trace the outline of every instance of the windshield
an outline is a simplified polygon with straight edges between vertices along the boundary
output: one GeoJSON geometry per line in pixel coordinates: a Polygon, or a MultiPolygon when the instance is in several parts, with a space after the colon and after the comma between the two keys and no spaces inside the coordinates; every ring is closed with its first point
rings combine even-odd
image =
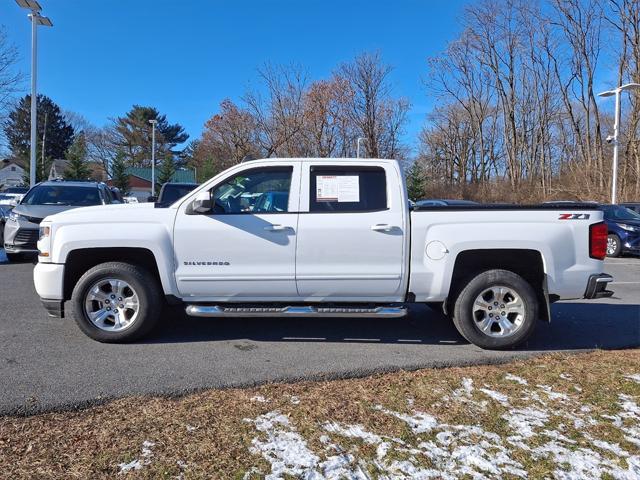
{"type": "Polygon", "coordinates": [[[183,185],[166,185],[162,191],[162,194],[160,200],[163,203],[173,203],[195,189],[198,185],[192,185],[187,184],[183,185]]]}
{"type": "Polygon", "coordinates": [[[619,221],[640,221],[640,215],[624,207],[617,205],[605,205],[601,207],[601,208],[604,213],[604,217],[606,220],[619,221]]]}
{"type": "Polygon", "coordinates": [[[99,195],[98,189],[94,187],[79,187],[66,185],[44,186],[35,187],[24,197],[21,203],[23,205],[53,205],[84,206],[99,205],[102,203],[99,195]]]}

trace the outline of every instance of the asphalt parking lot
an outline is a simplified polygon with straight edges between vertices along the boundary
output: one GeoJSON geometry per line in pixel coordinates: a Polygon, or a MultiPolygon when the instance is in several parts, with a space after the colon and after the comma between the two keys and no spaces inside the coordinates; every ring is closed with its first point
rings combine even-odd
{"type": "Polygon", "coordinates": [[[122,396],[152,394],[176,395],[205,388],[243,386],[272,381],[347,377],[389,370],[499,362],[549,351],[640,347],[640,258],[607,259],[605,270],[615,276],[614,298],[560,303],[553,305],[553,321],[549,324],[541,322],[528,344],[516,351],[504,352],[484,351],[463,341],[447,319],[425,307],[415,307],[407,318],[396,320],[362,319],[215,319],[198,319],[185,316],[179,308],[167,309],[160,327],[145,342],[128,345],[108,345],[95,342],[84,336],[70,319],[48,318],[39,302],[32,283],[32,263],[7,264],[0,249],[0,414],[22,414],[54,409],[80,407],[122,396]]]}

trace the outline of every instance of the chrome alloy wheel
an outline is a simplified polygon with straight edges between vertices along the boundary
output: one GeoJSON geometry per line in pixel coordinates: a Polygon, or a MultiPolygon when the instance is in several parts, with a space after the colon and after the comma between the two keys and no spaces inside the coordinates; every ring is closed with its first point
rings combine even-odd
{"type": "Polygon", "coordinates": [[[138,315],[140,308],[138,295],[131,285],[121,279],[111,278],[106,278],[98,281],[89,288],[85,296],[85,312],[89,320],[97,327],[104,331],[117,332],[127,329],[134,323],[138,315]]]}
{"type": "Polygon", "coordinates": [[[493,286],[486,289],[479,294],[475,300],[473,306],[473,317],[478,328],[487,336],[504,338],[513,335],[520,329],[524,322],[525,316],[525,306],[523,300],[514,289],[504,286],[493,286]]]}
{"type": "Polygon", "coordinates": [[[606,251],[607,255],[613,255],[616,251],[618,247],[616,238],[608,237],[606,251]]]}

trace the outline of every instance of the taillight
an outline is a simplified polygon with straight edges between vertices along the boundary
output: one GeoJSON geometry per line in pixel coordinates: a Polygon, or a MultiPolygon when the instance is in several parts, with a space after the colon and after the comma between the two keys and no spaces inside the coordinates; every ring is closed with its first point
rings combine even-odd
{"type": "Polygon", "coordinates": [[[600,223],[592,224],[589,228],[589,254],[591,258],[602,260],[606,257],[608,230],[606,223],[602,222],[600,223]]]}

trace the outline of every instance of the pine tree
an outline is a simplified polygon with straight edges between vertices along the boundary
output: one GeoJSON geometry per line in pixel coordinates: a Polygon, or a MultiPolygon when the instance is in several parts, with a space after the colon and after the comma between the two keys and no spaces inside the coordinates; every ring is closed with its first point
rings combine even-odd
{"type": "MultiPolygon", "coordinates": [[[[74,138],[74,129],[66,120],[59,106],[45,95],[37,95],[37,127],[36,158],[37,162],[36,181],[41,181],[47,178],[52,160],[64,158],[65,153],[72,143],[74,138]],[[44,155],[41,154],[44,142],[44,155]]],[[[27,95],[21,98],[15,107],[9,114],[7,120],[3,126],[4,131],[12,156],[20,161],[25,167],[25,178],[29,179],[30,137],[30,114],[31,96],[27,95]]]]}
{"type": "Polygon", "coordinates": [[[168,154],[164,156],[160,167],[157,178],[157,184],[161,185],[170,181],[176,171],[172,156],[168,154]]]}
{"type": "Polygon", "coordinates": [[[124,154],[122,150],[118,150],[112,163],[111,168],[111,178],[113,185],[118,188],[123,195],[127,195],[130,189],[129,182],[129,176],[126,170],[127,168],[124,154]]]}
{"type": "Polygon", "coordinates": [[[406,172],[406,180],[408,195],[409,199],[416,201],[424,195],[425,183],[425,177],[423,169],[417,161],[416,160],[406,172]]]}
{"type": "Polygon", "coordinates": [[[85,136],[83,133],[77,135],[74,141],[65,154],[68,164],[64,174],[65,179],[70,180],[86,180],[91,176],[92,171],[87,161],[87,144],[85,136]]]}

